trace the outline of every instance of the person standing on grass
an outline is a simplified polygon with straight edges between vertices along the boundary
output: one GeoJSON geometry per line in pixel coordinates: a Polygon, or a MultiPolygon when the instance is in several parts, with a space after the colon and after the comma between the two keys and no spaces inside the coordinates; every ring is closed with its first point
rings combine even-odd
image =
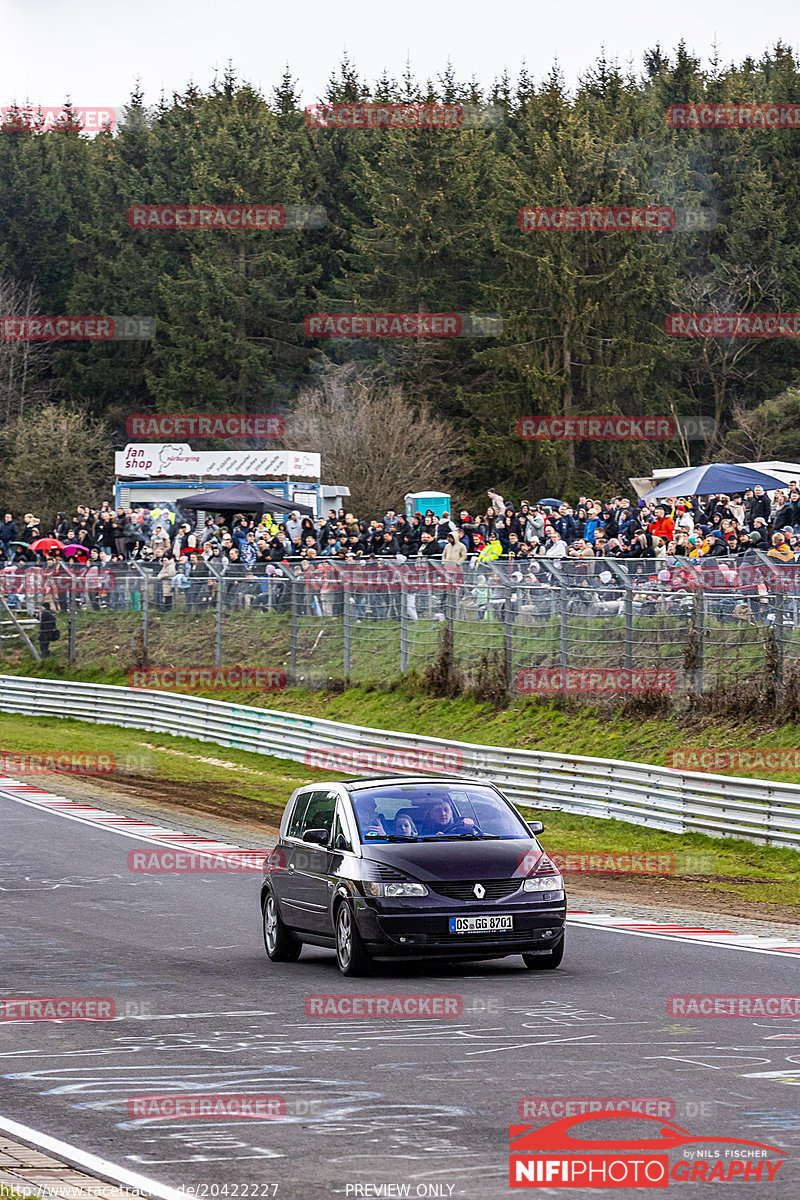
{"type": "Polygon", "coordinates": [[[39,631],[38,638],[40,650],[43,658],[50,657],[49,645],[54,639],[53,634],[57,632],[55,616],[48,602],[44,602],[39,617],[39,631]]]}

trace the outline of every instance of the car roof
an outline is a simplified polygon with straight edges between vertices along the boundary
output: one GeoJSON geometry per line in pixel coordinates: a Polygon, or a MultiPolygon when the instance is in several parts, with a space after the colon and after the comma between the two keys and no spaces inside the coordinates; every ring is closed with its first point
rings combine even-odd
{"type": "Polygon", "coordinates": [[[416,785],[469,784],[487,786],[494,786],[488,781],[470,777],[439,775],[428,776],[416,775],[400,776],[361,777],[336,781],[349,790],[356,790],[369,787],[393,787],[412,784],[416,785]]]}

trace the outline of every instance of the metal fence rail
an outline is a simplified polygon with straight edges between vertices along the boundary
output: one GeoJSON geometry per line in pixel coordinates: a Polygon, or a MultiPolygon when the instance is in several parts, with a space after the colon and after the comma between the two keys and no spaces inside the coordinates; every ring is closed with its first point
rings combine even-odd
{"type": "MultiPolygon", "coordinates": [[[[332,558],[253,566],[189,563],[171,580],[154,573],[158,564],[45,569],[35,564],[15,564],[0,570],[0,601],[11,620],[32,621],[48,601],[63,635],[54,655],[72,662],[96,662],[99,645],[111,644],[121,664],[172,665],[177,651],[186,665],[245,663],[254,667],[286,667],[290,681],[313,687],[335,681],[366,683],[433,666],[447,642],[453,667],[470,687],[481,673],[510,694],[550,689],[542,672],[591,671],[599,667],[634,671],[661,669],[668,681],[662,688],[681,696],[750,681],[760,686],[767,668],[777,703],[783,699],[784,667],[800,661],[800,563],[783,564],[755,552],[751,562],[723,559],[533,559],[464,564],[411,560],[403,565],[384,559],[343,564],[332,558]]],[[[0,653],[19,649],[20,640],[0,637],[0,653]]]]}
{"type": "Polygon", "coordinates": [[[800,786],[684,771],[622,761],[486,746],[339,723],[275,710],[267,710],[175,693],[0,675],[0,711],[69,718],[190,737],[224,746],[303,762],[347,774],[374,775],[439,771],[492,781],[517,802],[535,809],[550,809],[649,826],[675,833],[698,832],[714,836],[735,837],[800,850],[800,786]]]}

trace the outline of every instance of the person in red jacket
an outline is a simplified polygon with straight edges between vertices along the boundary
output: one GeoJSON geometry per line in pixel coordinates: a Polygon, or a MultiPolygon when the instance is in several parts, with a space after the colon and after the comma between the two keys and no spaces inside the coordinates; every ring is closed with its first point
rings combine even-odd
{"type": "Polygon", "coordinates": [[[666,511],[663,506],[659,505],[654,508],[654,520],[649,524],[648,529],[651,535],[660,537],[666,542],[672,540],[674,531],[675,523],[672,517],[666,515],[666,511]]]}

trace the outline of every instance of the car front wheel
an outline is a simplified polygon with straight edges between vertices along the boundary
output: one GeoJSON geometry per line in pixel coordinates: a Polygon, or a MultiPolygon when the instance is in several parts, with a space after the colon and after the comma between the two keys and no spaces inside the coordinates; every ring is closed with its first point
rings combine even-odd
{"type": "Polygon", "coordinates": [[[339,970],[346,976],[357,976],[366,974],[371,964],[371,958],[365,947],[354,918],[351,908],[346,901],[339,905],[336,916],[336,951],[339,970]]]}
{"type": "Polygon", "coordinates": [[[544,954],[522,954],[524,965],[530,970],[541,971],[557,969],[563,958],[566,937],[562,934],[560,941],[552,950],[544,954]]]}
{"type": "Polygon", "coordinates": [[[263,905],[263,928],[264,942],[267,955],[272,962],[293,962],[299,959],[302,949],[302,943],[289,930],[280,917],[276,900],[272,892],[268,892],[263,905]]]}

